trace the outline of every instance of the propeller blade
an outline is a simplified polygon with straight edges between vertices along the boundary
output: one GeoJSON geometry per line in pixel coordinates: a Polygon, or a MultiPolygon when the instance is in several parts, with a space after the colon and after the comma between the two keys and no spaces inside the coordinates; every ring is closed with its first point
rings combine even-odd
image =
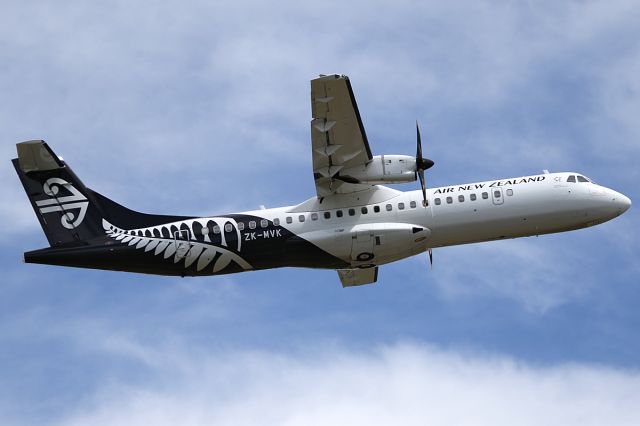
{"type": "Polygon", "coordinates": [[[417,144],[416,159],[416,161],[421,161],[422,159],[422,151],[421,136],[419,128],[418,122],[416,119],[417,144]]]}
{"type": "Polygon", "coordinates": [[[417,173],[420,181],[422,193],[423,195],[423,199],[424,201],[422,205],[426,207],[427,203],[426,194],[426,186],[425,182],[424,171],[423,169],[419,169],[417,173]]]}
{"type": "Polygon", "coordinates": [[[416,170],[420,169],[424,170],[428,169],[434,165],[434,163],[432,160],[422,157],[422,150],[421,135],[418,123],[416,120],[416,133],[417,137],[416,156],[416,170]]]}
{"type": "Polygon", "coordinates": [[[433,267],[433,253],[431,248],[429,248],[428,251],[429,256],[430,268],[432,271],[433,267]]]}

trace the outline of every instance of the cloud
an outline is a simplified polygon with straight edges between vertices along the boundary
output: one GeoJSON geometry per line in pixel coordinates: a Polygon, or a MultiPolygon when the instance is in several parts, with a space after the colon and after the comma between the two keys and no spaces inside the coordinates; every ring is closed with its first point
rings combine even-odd
{"type": "MultiPolygon", "coordinates": [[[[217,354],[192,352],[187,348],[154,348],[165,362],[154,366],[154,377],[145,384],[130,385],[126,380],[105,382],[91,397],[83,401],[56,424],[60,426],[123,424],[133,425],[206,424],[226,425],[263,424],[294,425],[358,424],[377,425],[400,424],[407,425],[442,424],[476,425],[601,424],[632,425],[640,421],[637,409],[640,390],[640,374],[632,370],[620,370],[592,365],[567,364],[551,366],[538,366],[495,355],[447,351],[424,345],[409,343],[377,348],[370,351],[351,351],[344,348],[312,346],[296,354],[254,351],[217,354]]],[[[140,356],[136,349],[130,356],[140,356]]]]}

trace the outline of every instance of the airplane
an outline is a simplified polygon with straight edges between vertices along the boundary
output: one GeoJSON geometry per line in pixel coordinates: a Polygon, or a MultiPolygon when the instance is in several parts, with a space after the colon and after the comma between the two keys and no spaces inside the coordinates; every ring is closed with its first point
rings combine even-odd
{"type": "Polygon", "coordinates": [[[24,262],[175,276],[204,276],[283,267],[335,269],[344,288],[377,282],[379,266],[426,252],[432,265],[434,248],[562,232],[588,227],[611,220],[628,210],[632,202],[625,195],[597,184],[583,174],[575,172],[548,173],[432,188],[426,188],[424,172],[435,163],[423,157],[420,130],[416,122],[416,155],[373,155],[368,141],[349,78],[343,75],[323,75],[311,81],[311,146],[316,195],[297,205],[204,217],[145,214],[130,210],[85,186],[65,162],[42,139],[17,143],[18,158],[11,160],[51,247],[24,253],[24,262]],[[403,192],[387,186],[420,180],[421,189],[403,192]]]}

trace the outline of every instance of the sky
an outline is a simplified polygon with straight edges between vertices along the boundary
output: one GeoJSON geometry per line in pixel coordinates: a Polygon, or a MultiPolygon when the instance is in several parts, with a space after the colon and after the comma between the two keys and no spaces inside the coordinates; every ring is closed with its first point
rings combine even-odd
{"type": "MultiPolygon", "coordinates": [[[[432,271],[425,254],[382,267],[376,285],[343,289],[334,270],[281,269],[205,278],[174,278],[23,264],[21,253],[48,245],[9,160],[15,157],[15,142],[44,138],[88,186],[133,209],[155,214],[211,215],[300,203],[315,194],[311,171],[309,80],[320,74],[349,74],[374,154],[412,154],[415,148],[415,119],[421,124],[424,153],[437,164],[426,173],[429,187],[558,171],[577,171],[638,201],[640,148],[640,6],[635,1],[395,1],[391,2],[108,1],[4,2],[0,4],[0,154],[3,159],[0,246],[0,425],[322,424],[606,424],[640,424],[640,274],[637,206],[612,222],[569,233],[435,250],[432,271]]],[[[416,183],[398,187],[414,191],[416,183]]]]}

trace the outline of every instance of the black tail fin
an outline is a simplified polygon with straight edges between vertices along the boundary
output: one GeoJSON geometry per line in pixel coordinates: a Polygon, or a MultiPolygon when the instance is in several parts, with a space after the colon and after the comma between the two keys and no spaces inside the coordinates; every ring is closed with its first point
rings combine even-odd
{"type": "Polygon", "coordinates": [[[18,158],[11,160],[23,185],[38,219],[51,246],[66,245],[104,236],[103,218],[124,228],[136,228],[150,226],[187,218],[182,216],[149,215],[130,210],[87,188],[64,161],[56,155],[43,140],[36,140],[17,143],[18,158]]]}
{"type": "Polygon", "coordinates": [[[76,241],[82,241],[103,234],[101,222],[102,218],[86,187],[61,158],[57,156],[44,141],[37,140],[17,143],[18,158],[12,161],[51,247],[76,241]]]}

